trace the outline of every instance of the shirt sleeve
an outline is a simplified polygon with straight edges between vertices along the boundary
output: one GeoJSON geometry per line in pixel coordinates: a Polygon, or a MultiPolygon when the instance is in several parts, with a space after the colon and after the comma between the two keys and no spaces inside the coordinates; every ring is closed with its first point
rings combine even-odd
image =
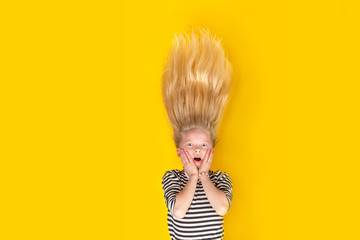
{"type": "Polygon", "coordinates": [[[175,174],[171,171],[167,171],[164,175],[162,179],[162,186],[164,194],[165,201],[166,205],[172,216],[174,216],[173,214],[175,202],[176,198],[175,200],[176,195],[180,192],[180,187],[179,180],[175,174]]]}
{"type": "Polygon", "coordinates": [[[229,203],[229,207],[227,212],[229,211],[232,201],[232,181],[229,175],[225,172],[223,172],[219,177],[218,181],[217,182],[217,188],[225,193],[225,194],[227,198],[229,203]]]}

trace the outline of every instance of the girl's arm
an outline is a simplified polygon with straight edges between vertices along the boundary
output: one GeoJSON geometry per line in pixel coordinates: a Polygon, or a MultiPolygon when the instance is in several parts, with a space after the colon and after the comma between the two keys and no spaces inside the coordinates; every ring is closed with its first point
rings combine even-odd
{"type": "Polygon", "coordinates": [[[177,218],[183,218],[185,215],[187,211],[190,206],[195,193],[197,183],[198,179],[197,175],[192,175],[194,176],[190,176],[188,181],[185,186],[183,190],[179,192],[176,196],[175,204],[174,209],[174,216],[177,218]]]}
{"type": "Polygon", "coordinates": [[[206,195],[210,203],[215,210],[219,215],[224,216],[227,212],[229,208],[229,203],[225,193],[222,191],[216,188],[207,175],[201,175],[200,179],[206,195]]]}

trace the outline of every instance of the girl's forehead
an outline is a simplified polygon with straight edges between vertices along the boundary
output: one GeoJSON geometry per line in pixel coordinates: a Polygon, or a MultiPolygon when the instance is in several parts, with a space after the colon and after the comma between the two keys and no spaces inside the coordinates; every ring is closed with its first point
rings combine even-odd
{"type": "Polygon", "coordinates": [[[210,139],[209,134],[205,132],[188,132],[190,133],[186,133],[184,137],[184,141],[190,141],[188,140],[199,141],[209,141],[210,139]]]}
{"type": "Polygon", "coordinates": [[[209,142],[211,141],[207,138],[199,138],[193,137],[195,138],[188,138],[184,139],[184,142],[192,141],[195,142],[209,142]]]}

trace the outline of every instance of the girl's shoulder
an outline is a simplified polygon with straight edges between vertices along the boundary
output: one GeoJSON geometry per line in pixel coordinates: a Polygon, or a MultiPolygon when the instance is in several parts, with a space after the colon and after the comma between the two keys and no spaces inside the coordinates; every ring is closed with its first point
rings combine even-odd
{"type": "Polygon", "coordinates": [[[180,178],[180,177],[183,172],[183,171],[176,169],[171,169],[173,170],[169,170],[164,173],[163,178],[163,179],[166,178],[170,178],[168,177],[172,178],[175,177],[180,178]]]}
{"type": "Polygon", "coordinates": [[[210,171],[214,177],[215,176],[216,178],[220,178],[224,176],[229,176],[229,174],[227,172],[219,170],[213,171],[210,170],[210,171]]]}
{"type": "Polygon", "coordinates": [[[182,172],[181,170],[175,169],[171,169],[173,170],[169,170],[165,172],[165,174],[168,173],[178,174],[182,172]]]}
{"type": "Polygon", "coordinates": [[[210,169],[210,172],[217,176],[218,176],[224,173],[224,172],[220,170],[212,171],[210,169]]]}

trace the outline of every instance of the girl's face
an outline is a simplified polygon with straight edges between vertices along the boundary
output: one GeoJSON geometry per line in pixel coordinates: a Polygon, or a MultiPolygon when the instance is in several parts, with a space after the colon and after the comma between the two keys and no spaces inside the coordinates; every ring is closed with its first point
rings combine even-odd
{"type": "Polygon", "coordinates": [[[179,148],[177,148],[177,154],[180,158],[180,149],[182,149],[187,150],[197,166],[199,167],[204,158],[207,149],[211,149],[212,147],[212,143],[210,135],[207,131],[201,129],[195,128],[193,129],[187,130],[183,135],[182,141],[180,143],[179,148]]]}

